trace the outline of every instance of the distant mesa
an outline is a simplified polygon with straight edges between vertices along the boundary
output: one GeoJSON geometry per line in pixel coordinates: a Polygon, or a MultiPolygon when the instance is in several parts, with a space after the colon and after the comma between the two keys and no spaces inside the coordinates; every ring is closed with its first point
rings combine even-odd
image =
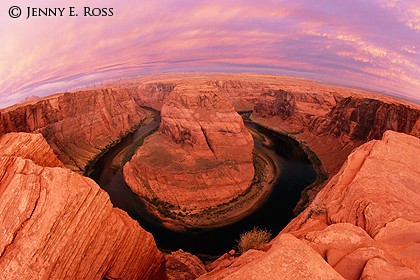
{"type": "Polygon", "coordinates": [[[30,95],[32,96],[28,96],[20,103],[23,103],[35,101],[40,99],[41,97],[34,95],[30,95]]]}

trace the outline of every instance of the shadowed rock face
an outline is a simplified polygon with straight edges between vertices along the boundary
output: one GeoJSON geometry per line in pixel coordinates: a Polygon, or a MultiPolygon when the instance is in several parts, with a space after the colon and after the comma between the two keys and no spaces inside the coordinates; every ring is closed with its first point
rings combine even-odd
{"type": "Polygon", "coordinates": [[[319,193],[309,207],[296,218],[262,251],[251,250],[240,257],[227,268],[210,272],[198,279],[418,279],[420,275],[420,206],[420,167],[417,162],[420,151],[420,139],[405,134],[387,131],[381,140],[373,140],[355,149],[341,169],[319,193]]]}
{"type": "Polygon", "coordinates": [[[341,100],[327,115],[331,122],[327,126],[330,132],[339,138],[342,134],[349,135],[351,140],[359,140],[366,141],[374,139],[380,139],[386,130],[391,130],[419,136],[413,129],[416,124],[419,120],[420,115],[420,111],[408,107],[400,104],[391,104],[368,98],[362,99],[348,97],[341,100]]]}
{"type": "Polygon", "coordinates": [[[401,103],[389,97],[376,95],[369,93],[351,92],[351,89],[333,88],[327,91],[320,86],[307,91],[274,89],[262,93],[255,106],[254,115],[254,120],[273,129],[292,134],[293,137],[309,146],[321,160],[327,172],[332,175],[336,173],[352,150],[365,142],[374,139],[380,139],[387,129],[420,137],[420,108],[414,104],[401,103]]]}
{"type": "Polygon", "coordinates": [[[255,107],[255,112],[263,117],[269,117],[278,116],[284,119],[291,117],[296,109],[296,103],[294,95],[292,93],[282,90],[271,90],[262,94],[261,94],[255,107]]]}
{"type": "Polygon", "coordinates": [[[195,256],[189,253],[182,250],[177,251],[165,256],[166,264],[166,271],[168,276],[168,280],[180,280],[178,279],[187,280],[193,280],[206,273],[205,265],[195,256]]]}
{"type": "MultiPolygon", "coordinates": [[[[4,135],[0,140],[1,145],[13,142],[16,148],[15,154],[3,153],[0,157],[0,223],[2,227],[0,238],[0,279],[82,279],[164,279],[164,257],[157,249],[152,236],[144,230],[123,211],[113,208],[108,195],[91,180],[64,168],[40,135],[20,133],[4,135]],[[45,159],[46,154],[50,157],[46,163],[45,159]],[[33,151],[28,152],[22,146],[33,151]]],[[[0,150],[4,151],[4,147],[0,145],[0,150]]]]}
{"type": "Polygon", "coordinates": [[[167,98],[161,112],[161,122],[159,131],[147,139],[141,148],[136,152],[131,161],[124,166],[124,178],[131,189],[141,197],[151,200],[156,199],[190,209],[203,208],[227,202],[239,195],[247,189],[254,177],[253,156],[253,141],[252,137],[245,127],[241,118],[225,98],[213,88],[202,84],[179,84],[167,98]]]}

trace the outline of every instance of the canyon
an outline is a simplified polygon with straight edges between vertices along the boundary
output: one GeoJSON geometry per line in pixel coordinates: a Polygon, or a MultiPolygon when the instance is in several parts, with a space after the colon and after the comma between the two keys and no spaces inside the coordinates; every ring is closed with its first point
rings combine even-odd
{"type": "Polygon", "coordinates": [[[250,186],[254,178],[253,152],[254,144],[251,135],[245,127],[241,117],[235,111],[226,98],[217,90],[204,83],[191,85],[184,83],[179,83],[167,98],[161,109],[161,120],[159,130],[148,138],[132,158],[124,167],[124,178],[130,188],[143,199],[150,202],[150,208],[155,204],[163,204],[175,210],[169,214],[180,215],[182,220],[192,223],[196,227],[202,223],[191,221],[191,217],[218,205],[225,204],[243,194],[250,186]]]}
{"type": "Polygon", "coordinates": [[[280,279],[343,279],[416,279],[420,276],[419,223],[420,187],[418,157],[420,153],[420,108],[418,104],[362,90],[321,84],[301,79],[267,75],[252,75],[204,74],[163,74],[131,79],[105,84],[101,88],[58,94],[0,110],[0,208],[3,230],[0,254],[1,279],[29,279],[31,275],[54,279],[72,278],[107,279],[177,279],[178,275],[184,275],[186,279],[280,279]],[[164,186],[188,177],[189,168],[210,167],[206,184],[216,187],[212,194],[200,190],[195,194],[188,190],[172,193],[148,188],[149,194],[132,187],[143,195],[172,203],[204,209],[230,200],[248,187],[254,177],[252,161],[252,140],[235,111],[252,111],[250,118],[258,124],[296,139],[305,149],[318,172],[318,181],[306,189],[296,213],[301,213],[268,244],[260,250],[251,250],[240,256],[229,254],[213,264],[204,266],[200,260],[184,252],[164,256],[157,248],[152,237],[124,212],[112,206],[108,196],[96,183],[81,175],[89,173],[95,160],[110,147],[148,120],[150,113],[144,106],[161,110],[162,120],[159,131],[148,138],[124,169],[125,177],[130,186],[145,184],[130,172],[141,171],[149,182],[155,181],[164,186]],[[167,159],[181,154],[187,161],[170,166],[167,159]],[[232,172],[231,181],[215,174],[232,172]],[[219,191],[225,183],[236,191],[219,191]],[[174,170],[183,170],[181,177],[174,176],[174,170]],[[225,144],[230,147],[239,143],[239,149],[226,149],[225,144]],[[226,102],[213,103],[212,98],[230,101],[226,102]],[[226,162],[221,168],[218,160],[226,162]],[[166,156],[153,153],[158,150],[166,156]]]}
{"type": "Polygon", "coordinates": [[[420,191],[418,156],[420,149],[420,139],[400,133],[387,131],[381,140],[373,140],[355,149],[350,155],[341,169],[319,193],[306,210],[298,216],[277,236],[261,250],[250,250],[238,258],[223,264],[198,279],[383,279],[419,279],[420,265],[419,229],[420,191]]]}

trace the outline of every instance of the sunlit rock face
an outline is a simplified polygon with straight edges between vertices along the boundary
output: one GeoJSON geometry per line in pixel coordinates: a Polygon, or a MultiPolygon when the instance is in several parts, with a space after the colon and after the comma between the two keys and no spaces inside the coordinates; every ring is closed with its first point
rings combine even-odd
{"type": "Polygon", "coordinates": [[[387,130],[381,140],[373,140],[357,148],[351,153],[341,169],[320,192],[306,210],[293,220],[289,224],[282,232],[260,251],[250,250],[226,268],[215,270],[204,275],[199,279],[341,279],[418,279],[420,275],[420,200],[420,167],[417,162],[420,151],[420,139],[404,134],[387,130]]]}
{"type": "Polygon", "coordinates": [[[128,89],[114,89],[110,88],[59,94],[27,104],[3,110],[0,113],[1,124],[0,129],[0,135],[10,132],[38,132],[42,134],[50,145],[57,156],[67,167],[75,171],[85,171],[89,163],[103,150],[117,141],[142,122],[149,114],[135,102],[133,95],[128,89]]]}
{"type": "Polygon", "coordinates": [[[157,248],[151,234],[145,231],[124,212],[113,207],[107,194],[92,180],[64,168],[41,134],[13,133],[4,135],[0,139],[0,223],[3,231],[0,237],[0,279],[164,279],[164,257],[157,248]],[[14,152],[10,149],[12,144],[14,152]]]}
{"type": "Polygon", "coordinates": [[[248,188],[254,177],[253,156],[253,141],[252,137],[245,127],[241,117],[237,114],[231,104],[216,88],[209,86],[205,83],[192,83],[179,83],[167,98],[161,112],[161,122],[159,131],[148,138],[132,159],[124,168],[124,177],[131,189],[141,197],[151,200],[156,199],[190,209],[203,208],[227,202],[244,192],[248,188]]]}

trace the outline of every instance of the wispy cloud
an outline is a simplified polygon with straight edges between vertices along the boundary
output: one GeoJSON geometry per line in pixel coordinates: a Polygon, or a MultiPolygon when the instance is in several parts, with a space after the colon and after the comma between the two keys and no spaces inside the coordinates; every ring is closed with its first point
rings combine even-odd
{"type": "MultiPolygon", "coordinates": [[[[267,73],[294,73],[298,76],[314,78],[327,82],[336,82],[398,93],[420,100],[420,8],[416,0],[395,0],[313,1],[309,0],[297,1],[219,1],[166,0],[158,1],[85,1],[74,5],[79,9],[85,6],[114,7],[114,17],[96,18],[80,17],[12,19],[7,16],[7,9],[16,3],[10,0],[0,3],[0,50],[0,107],[11,105],[28,95],[45,95],[104,79],[145,74],[162,71],[231,71],[236,72],[257,71],[267,73]]],[[[68,1],[43,1],[30,3],[39,7],[69,7],[68,1]]]]}

